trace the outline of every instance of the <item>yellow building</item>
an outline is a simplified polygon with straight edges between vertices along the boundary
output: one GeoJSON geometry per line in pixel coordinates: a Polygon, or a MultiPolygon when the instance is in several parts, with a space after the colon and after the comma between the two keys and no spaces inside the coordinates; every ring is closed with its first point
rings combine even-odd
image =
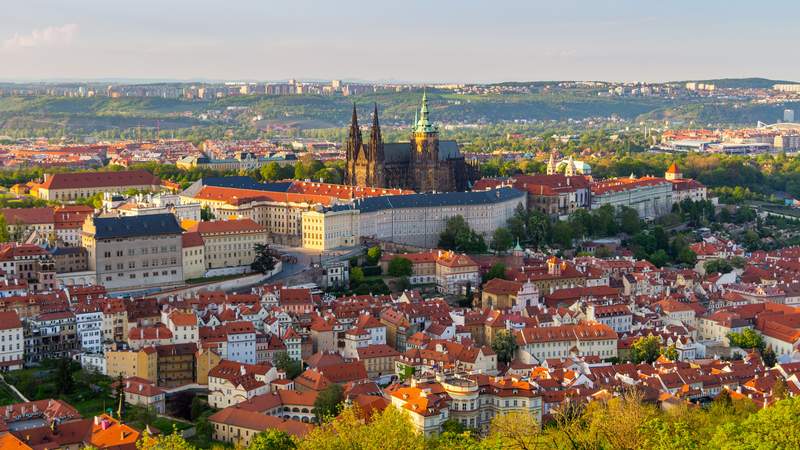
{"type": "Polygon", "coordinates": [[[316,210],[307,211],[302,214],[302,246],[306,248],[324,251],[357,245],[360,239],[359,226],[359,211],[348,205],[338,205],[331,208],[320,208],[316,210]]]}
{"type": "Polygon", "coordinates": [[[249,266],[255,259],[255,244],[265,244],[267,240],[267,232],[265,228],[250,219],[242,219],[240,220],[221,220],[198,223],[191,231],[197,232],[201,237],[204,243],[204,253],[205,269],[209,270],[245,266],[249,266]]]}
{"type": "Polygon", "coordinates": [[[204,241],[198,232],[188,232],[183,234],[182,239],[183,259],[182,257],[183,268],[183,272],[185,279],[193,279],[203,277],[206,271],[205,262],[204,241]]]}
{"type": "Polygon", "coordinates": [[[157,365],[158,361],[157,353],[154,347],[148,347],[138,351],[128,350],[114,350],[106,352],[107,374],[110,378],[115,379],[121,374],[124,377],[139,377],[155,383],[158,377],[158,369],[157,365]]]}

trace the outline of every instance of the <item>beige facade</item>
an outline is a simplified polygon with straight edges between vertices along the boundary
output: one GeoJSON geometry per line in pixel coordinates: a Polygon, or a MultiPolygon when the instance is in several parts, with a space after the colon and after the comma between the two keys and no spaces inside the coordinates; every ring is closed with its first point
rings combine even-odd
{"type": "Polygon", "coordinates": [[[359,211],[351,208],[341,207],[325,210],[306,211],[302,215],[302,246],[305,248],[324,251],[340,248],[356,246],[359,242],[360,237],[359,230],[359,211]]]}
{"type": "Polygon", "coordinates": [[[263,244],[267,242],[267,233],[265,229],[250,219],[224,221],[202,222],[197,225],[196,231],[202,236],[204,244],[204,259],[205,269],[209,270],[233,267],[249,266],[254,260],[256,255],[255,250],[256,244],[263,244]]]}
{"type": "Polygon", "coordinates": [[[205,264],[205,252],[204,243],[199,234],[193,233],[184,233],[182,241],[183,244],[182,253],[183,273],[186,280],[203,277],[206,271],[205,264]]]}
{"type": "Polygon", "coordinates": [[[182,196],[182,201],[195,201],[208,208],[217,219],[240,219],[247,218],[252,220],[265,228],[272,242],[282,243],[289,245],[297,245],[301,244],[302,224],[302,213],[311,210],[316,204],[302,201],[285,201],[265,199],[256,199],[230,200],[223,200],[182,196]]]}

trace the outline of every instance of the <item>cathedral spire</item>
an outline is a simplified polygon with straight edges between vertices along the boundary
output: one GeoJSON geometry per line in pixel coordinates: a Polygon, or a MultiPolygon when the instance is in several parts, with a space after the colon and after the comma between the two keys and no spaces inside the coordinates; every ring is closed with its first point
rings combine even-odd
{"type": "Polygon", "coordinates": [[[371,131],[370,140],[371,160],[383,162],[383,145],[378,115],[378,110],[377,103],[374,104],[373,121],[371,131]]]}
{"type": "Polygon", "coordinates": [[[351,123],[346,143],[346,163],[345,184],[354,184],[355,180],[355,162],[362,147],[362,140],[361,133],[358,122],[356,106],[354,102],[351,123]]]}

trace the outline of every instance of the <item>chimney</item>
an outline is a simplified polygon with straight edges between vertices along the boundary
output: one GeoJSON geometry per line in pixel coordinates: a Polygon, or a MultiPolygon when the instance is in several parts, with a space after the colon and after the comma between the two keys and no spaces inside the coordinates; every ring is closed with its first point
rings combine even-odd
{"type": "Polygon", "coordinates": [[[99,425],[100,423],[100,417],[98,416],[94,416],[94,423],[95,425],[99,425]]]}

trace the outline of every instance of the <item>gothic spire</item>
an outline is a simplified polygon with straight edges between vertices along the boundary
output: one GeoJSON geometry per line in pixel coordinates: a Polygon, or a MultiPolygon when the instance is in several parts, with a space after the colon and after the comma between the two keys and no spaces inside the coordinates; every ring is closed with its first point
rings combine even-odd
{"type": "Polygon", "coordinates": [[[383,161],[383,145],[381,133],[378,116],[378,110],[377,103],[375,103],[374,108],[370,140],[371,158],[374,161],[383,161]]]}
{"type": "Polygon", "coordinates": [[[358,122],[356,106],[354,102],[353,107],[351,123],[348,138],[347,148],[349,159],[355,160],[360,150],[362,140],[361,138],[361,134],[358,122]]]}

